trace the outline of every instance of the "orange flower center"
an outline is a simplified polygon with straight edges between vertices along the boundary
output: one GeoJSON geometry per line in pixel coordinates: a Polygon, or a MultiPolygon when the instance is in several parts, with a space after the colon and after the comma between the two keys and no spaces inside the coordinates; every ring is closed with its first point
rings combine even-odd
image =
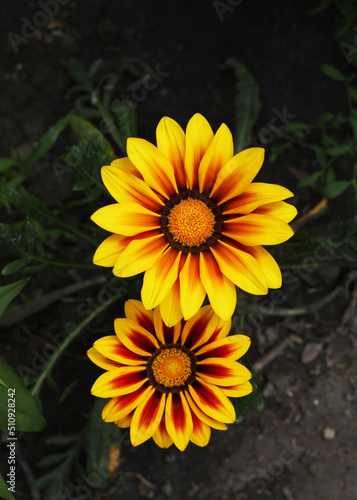
{"type": "Polygon", "coordinates": [[[190,197],[181,201],[171,209],[168,218],[168,229],[172,235],[173,239],[177,241],[182,245],[191,247],[194,246],[199,246],[204,243],[214,233],[215,217],[212,211],[205,203],[199,200],[190,197]]]}
{"type": "Polygon", "coordinates": [[[155,358],[151,366],[152,372],[157,383],[166,387],[183,386],[192,373],[191,364],[191,359],[188,354],[177,348],[169,348],[161,351],[155,358]]]}

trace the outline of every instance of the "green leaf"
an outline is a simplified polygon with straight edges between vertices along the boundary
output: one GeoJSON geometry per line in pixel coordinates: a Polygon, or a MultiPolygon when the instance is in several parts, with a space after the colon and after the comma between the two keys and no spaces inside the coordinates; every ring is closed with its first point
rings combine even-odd
{"type": "Polygon", "coordinates": [[[46,443],[51,445],[66,446],[73,443],[77,440],[78,440],[78,435],[71,435],[67,436],[61,435],[55,435],[46,439],[46,443]]]}
{"type": "MultiPolygon", "coordinates": [[[[15,389],[15,425],[16,431],[40,431],[45,425],[46,421],[39,410],[35,399],[31,394],[18,374],[0,358],[0,377],[10,389],[15,389]]],[[[8,429],[8,391],[4,387],[0,386],[0,428],[4,429],[8,429]]]]}
{"type": "MultiPolygon", "coordinates": [[[[102,412],[105,402],[101,401],[97,399],[94,404],[90,414],[87,427],[85,433],[85,437],[84,441],[85,445],[85,451],[87,459],[87,474],[90,475],[95,472],[95,467],[104,472],[104,473],[108,471],[110,453],[113,452],[113,447],[117,448],[119,455],[120,445],[120,441],[121,431],[114,425],[109,425],[102,420],[102,412]]],[[[109,474],[103,474],[103,482],[100,489],[105,489],[109,483],[109,474]]]]}
{"type": "Polygon", "coordinates": [[[12,158],[0,158],[0,172],[4,172],[5,171],[10,167],[17,164],[16,160],[12,158]]]}
{"type": "Polygon", "coordinates": [[[248,402],[251,407],[257,412],[261,413],[264,409],[264,400],[260,390],[257,385],[253,378],[250,381],[253,387],[253,392],[250,394],[246,396],[248,402]]]}
{"type": "Polygon", "coordinates": [[[322,134],[321,141],[323,147],[325,148],[329,148],[333,147],[338,146],[338,144],[337,140],[326,132],[326,130],[322,130],[322,134]]]}
{"type": "Polygon", "coordinates": [[[324,168],[327,166],[327,161],[326,154],[324,150],[318,146],[317,147],[316,145],[315,150],[316,157],[321,167],[324,168]]]}
{"type": "Polygon", "coordinates": [[[312,184],[318,180],[321,176],[321,172],[319,171],[320,172],[316,172],[310,176],[304,179],[298,183],[298,187],[304,187],[312,184]]]}
{"type": "Polygon", "coordinates": [[[9,263],[2,269],[1,274],[5,276],[13,274],[19,271],[25,267],[28,264],[29,260],[28,258],[21,258],[9,263]]]}
{"type": "Polygon", "coordinates": [[[41,468],[50,466],[55,465],[62,462],[67,459],[70,453],[70,451],[65,451],[67,452],[63,452],[49,455],[43,458],[36,463],[36,466],[41,468]]]}
{"type": "Polygon", "coordinates": [[[331,165],[327,170],[326,177],[326,184],[329,185],[330,185],[336,182],[336,179],[334,171],[331,165]]]}
{"type": "Polygon", "coordinates": [[[321,126],[329,122],[334,118],[334,114],[330,112],[325,112],[319,116],[317,121],[316,124],[317,126],[321,126]]]}
{"type": "Polygon", "coordinates": [[[310,131],[310,127],[308,124],[300,122],[289,123],[285,128],[285,132],[292,132],[304,130],[310,131]]]}
{"type": "Polygon", "coordinates": [[[112,109],[113,114],[116,118],[118,128],[120,137],[120,141],[122,144],[121,149],[125,155],[126,149],[126,144],[128,137],[137,137],[137,132],[136,113],[134,105],[131,103],[121,102],[112,109]]]}
{"type": "Polygon", "coordinates": [[[351,184],[351,181],[337,181],[333,183],[326,186],[323,190],[323,196],[329,199],[334,198],[338,196],[344,192],[351,184]]]}
{"type": "Polygon", "coordinates": [[[316,14],[321,12],[327,8],[332,4],[334,0],[321,0],[320,4],[314,9],[310,12],[310,15],[316,14]]]}
{"type": "Polygon", "coordinates": [[[0,317],[2,316],[5,310],[10,303],[21,291],[28,282],[30,278],[28,277],[14,283],[0,287],[0,317]]]}
{"type": "Polygon", "coordinates": [[[91,91],[91,82],[86,69],[83,63],[79,60],[75,58],[71,58],[67,66],[67,70],[74,80],[78,84],[82,86],[87,90],[91,91]]]}
{"type": "Polygon", "coordinates": [[[100,130],[87,120],[77,115],[72,115],[70,121],[70,125],[78,141],[80,142],[79,145],[82,151],[87,154],[91,153],[93,151],[97,151],[108,157],[108,161],[114,160],[114,152],[111,145],[100,130]]]}
{"type": "Polygon", "coordinates": [[[232,67],[237,78],[235,104],[235,130],[234,141],[236,152],[237,153],[241,151],[247,146],[247,142],[251,137],[253,128],[259,115],[261,107],[261,102],[259,96],[259,87],[253,76],[244,65],[233,58],[227,59],[227,65],[232,67]]]}
{"type": "Polygon", "coordinates": [[[248,405],[247,396],[243,397],[230,399],[235,409],[236,413],[236,418],[235,423],[238,424],[242,422],[247,416],[248,412],[248,405]]]}
{"type": "Polygon", "coordinates": [[[62,118],[47,132],[44,135],[37,146],[24,161],[24,167],[27,169],[37,162],[52,147],[56,141],[59,134],[68,124],[72,116],[72,112],[62,118]]]}
{"type": "Polygon", "coordinates": [[[340,81],[346,81],[345,77],[338,69],[333,66],[329,64],[321,64],[320,68],[327,76],[335,80],[340,81]]]}
{"type": "Polygon", "coordinates": [[[11,491],[9,491],[7,483],[6,483],[1,474],[0,475],[0,498],[2,498],[6,500],[15,500],[15,499],[11,491]]]}
{"type": "Polygon", "coordinates": [[[351,111],[351,119],[353,130],[353,140],[356,145],[357,141],[357,109],[355,108],[354,107],[351,111]]]}
{"type": "Polygon", "coordinates": [[[357,88],[349,86],[348,87],[348,93],[351,98],[356,102],[357,102],[357,88]]]}
{"type": "Polygon", "coordinates": [[[347,153],[351,151],[351,146],[342,144],[343,145],[340,145],[328,148],[324,151],[330,156],[339,156],[347,153]]]}

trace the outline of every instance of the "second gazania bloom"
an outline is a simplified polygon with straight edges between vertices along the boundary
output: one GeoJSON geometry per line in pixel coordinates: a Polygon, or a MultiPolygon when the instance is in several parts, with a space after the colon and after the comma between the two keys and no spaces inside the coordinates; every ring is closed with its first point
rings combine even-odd
{"type": "Polygon", "coordinates": [[[228,429],[225,424],[234,422],[236,418],[235,408],[229,398],[245,396],[252,391],[251,374],[247,368],[236,361],[244,355],[250,346],[250,338],[243,335],[228,335],[232,321],[225,322],[216,315],[210,306],[205,306],[192,318],[186,322],[181,321],[173,327],[166,327],[162,320],[159,306],[153,311],[146,311],[140,301],[130,300],[125,303],[126,318],[115,319],[115,334],[98,339],[87,353],[91,360],[107,371],[98,378],[92,388],[92,394],[98,397],[112,398],[103,409],[103,419],[108,422],[114,422],[120,427],[130,427],[131,443],[136,446],[151,438],[161,447],[166,448],[174,443],[182,452],[190,441],[200,446],[208,445],[212,428],[220,430],[228,429]]]}
{"type": "Polygon", "coordinates": [[[215,135],[206,119],[198,113],[190,119],[185,133],[174,120],[164,116],[157,128],[157,147],[142,139],[130,137],[127,142],[128,157],[119,159],[102,168],[103,182],[117,203],[99,209],[91,218],[101,227],[113,233],[97,248],[93,263],[113,268],[114,275],[125,278],[145,271],[142,290],[142,299],[146,310],[159,306],[165,323],[170,326],[197,313],[207,295],[216,314],[226,321],[232,316],[236,305],[236,285],[250,294],[266,294],[269,288],[279,288],[281,284],[281,272],[275,260],[262,246],[280,244],[294,234],[288,224],[296,215],[296,207],[281,201],[292,196],[290,190],[278,185],[252,182],[262,166],[264,155],[263,148],[250,148],[233,156],[233,138],[226,125],[222,124],[215,135]]]}

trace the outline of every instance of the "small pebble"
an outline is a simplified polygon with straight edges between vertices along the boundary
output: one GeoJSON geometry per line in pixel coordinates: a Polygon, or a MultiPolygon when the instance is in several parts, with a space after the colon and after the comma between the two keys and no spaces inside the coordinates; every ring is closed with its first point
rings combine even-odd
{"type": "Polygon", "coordinates": [[[335,437],[336,433],[335,429],[327,427],[326,427],[323,432],[323,435],[324,439],[329,440],[333,440],[335,437]]]}

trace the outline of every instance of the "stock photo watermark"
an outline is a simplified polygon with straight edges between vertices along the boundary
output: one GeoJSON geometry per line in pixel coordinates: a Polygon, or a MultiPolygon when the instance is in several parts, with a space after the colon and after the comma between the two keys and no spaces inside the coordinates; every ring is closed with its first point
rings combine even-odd
{"type": "Polygon", "coordinates": [[[298,115],[289,113],[286,106],[283,106],[282,112],[276,108],[272,108],[273,115],[268,124],[261,128],[257,134],[257,135],[247,138],[247,140],[237,145],[240,150],[243,149],[254,146],[255,147],[261,147],[261,144],[265,146],[273,141],[276,136],[284,130],[286,126],[290,124],[298,115]]]}
{"type": "MultiPolygon", "coordinates": [[[[160,68],[160,64],[156,64],[155,69],[147,65],[145,68],[146,73],[141,80],[140,84],[133,85],[127,92],[123,92],[120,97],[113,100],[110,105],[110,111],[116,115],[116,119],[119,125],[124,124],[128,118],[132,110],[137,108],[139,104],[147,98],[149,92],[155,90],[166,78],[170,76],[170,72],[164,71],[160,68]]],[[[74,149],[68,144],[65,149],[68,153],[68,162],[73,166],[79,166],[83,159],[81,151],[85,151],[87,155],[96,150],[104,135],[110,134],[116,127],[116,123],[113,118],[102,119],[99,124],[99,130],[95,131],[81,131],[84,139],[78,143],[78,149],[74,149]]],[[[55,160],[52,164],[52,168],[57,178],[58,182],[63,182],[63,174],[74,171],[71,167],[59,161],[55,160]]]]}
{"type": "Polygon", "coordinates": [[[8,430],[7,444],[8,452],[8,459],[9,471],[6,475],[6,483],[8,486],[8,490],[15,494],[16,482],[16,441],[17,439],[15,435],[16,427],[15,428],[16,418],[16,405],[15,388],[8,388],[8,404],[7,402],[8,409],[8,430]]]}
{"type": "Polygon", "coordinates": [[[215,0],[211,3],[216,12],[221,22],[223,22],[225,18],[226,13],[232,13],[235,9],[237,7],[244,1],[242,0],[229,0],[223,1],[219,0],[215,0]]]}
{"type": "Polygon", "coordinates": [[[339,45],[339,46],[345,57],[347,62],[350,63],[352,62],[352,57],[356,55],[357,53],[357,26],[354,26],[354,31],[356,34],[353,41],[354,45],[348,44],[350,43],[342,42],[339,45]]]}
{"type": "MultiPolygon", "coordinates": [[[[268,491],[268,485],[274,482],[276,478],[282,475],[286,467],[289,467],[302,455],[306,448],[302,446],[298,446],[295,440],[292,444],[283,439],[282,443],[284,447],[280,452],[278,458],[272,461],[264,468],[258,468],[256,472],[248,477],[247,486],[255,489],[256,493],[260,495],[268,491]]],[[[240,492],[236,500],[248,500],[251,498],[249,494],[244,492],[240,492]]]]}
{"type": "Polygon", "coordinates": [[[60,10],[60,6],[64,6],[70,2],[70,0],[39,0],[37,5],[41,8],[34,13],[31,20],[24,16],[20,18],[22,23],[21,30],[21,35],[10,31],[7,35],[8,40],[15,53],[18,54],[20,46],[29,42],[29,40],[35,37],[39,29],[44,28],[52,18],[56,16],[60,10]]]}
{"type": "MultiPolygon", "coordinates": [[[[66,338],[79,324],[74,321],[70,321],[64,326],[64,331],[55,333],[49,332],[47,334],[48,342],[45,343],[40,351],[35,348],[31,349],[32,358],[30,364],[30,366],[21,364],[17,366],[17,371],[22,378],[34,377],[39,375],[51,357],[53,353],[63,342],[66,338]]],[[[97,297],[95,298],[87,296],[77,307],[76,312],[79,317],[84,317],[89,315],[111,298],[124,286],[127,281],[126,280],[119,283],[116,278],[112,278],[108,283],[106,290],[98,292],[97,297]]]]}

